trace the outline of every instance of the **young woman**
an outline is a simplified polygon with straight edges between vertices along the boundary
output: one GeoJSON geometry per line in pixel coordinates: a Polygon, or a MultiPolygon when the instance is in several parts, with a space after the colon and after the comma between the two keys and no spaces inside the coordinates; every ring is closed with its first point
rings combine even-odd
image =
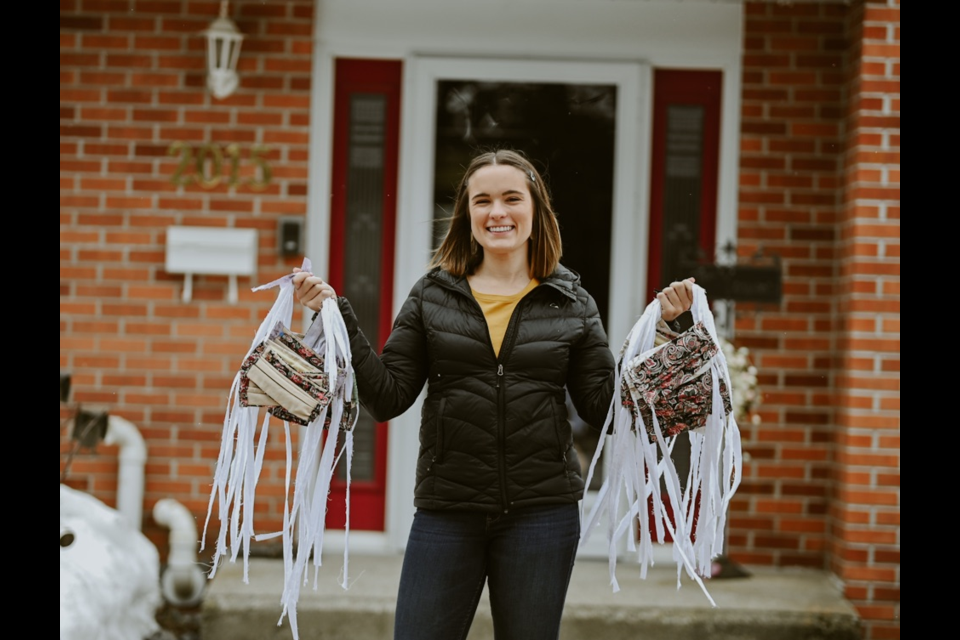
{"type": "MultiPolygon", "coordinates": [[[[467,636],[485,583],[488,587],[497,640],[556,640],[580,534],[579,505],[584,489],[565,403],[567,391],[580,416],[596,428],[602,427],[614,393],[615,363],[595,302],[574,273],[560,265],[561,237],[546,187],[533,165],[519,153],[503,150],[481,154],[468,167],[458,188],[451,224],[429,270],[411,289],[380,355],[364,339],[348,300],[337,300],[349,332],[360,401],[377,421],[387,421],[407,410],[428,383],[422,414],[414,503],[417,510],[406,548],[398,595],[395,640],[462,640],[467,636]]],[[[298,271],[293,280],[300,303],[315,311],[336,292],[317,275],[298,271]]],[[[659,294],[664,321],[672,321],[691,308],[692,279],[672,284],[659,294]]]]}

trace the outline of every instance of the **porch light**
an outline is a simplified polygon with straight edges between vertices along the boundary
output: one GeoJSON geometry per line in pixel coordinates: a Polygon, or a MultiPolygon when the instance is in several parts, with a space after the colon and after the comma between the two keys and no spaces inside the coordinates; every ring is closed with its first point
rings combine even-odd
{"type": "Polygon", "coordinates": [[[207,86],[215,98],[224,99],[233,93],[239,85],[239,79],[236,69],[242,42],[244,37],[232,20],[227,17],[228,9],[228,0],[221,0],[219,17],[214,20],[205,32],[207,40],[207,86]]]}

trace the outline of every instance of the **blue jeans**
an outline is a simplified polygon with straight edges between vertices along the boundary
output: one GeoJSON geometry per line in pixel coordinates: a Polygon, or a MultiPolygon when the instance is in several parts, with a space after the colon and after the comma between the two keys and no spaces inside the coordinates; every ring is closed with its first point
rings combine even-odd
{"type": "Polygon", "coordinates": [[[488,514],[475,512],[418,510],[415,516],[404,557],[397,602],[394,640],[465,640],[471,626],[484,585],[488,584],[496,640],[557,640],[565,601],[580,535],[579,508],[575,504],[530,507],[506,514],[488,514]]]}

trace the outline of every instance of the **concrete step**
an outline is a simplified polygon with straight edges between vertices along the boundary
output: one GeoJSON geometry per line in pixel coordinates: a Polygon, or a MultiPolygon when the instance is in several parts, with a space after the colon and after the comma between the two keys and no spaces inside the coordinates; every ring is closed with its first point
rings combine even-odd
{"type": "MultiPolygon", "coordinates": [[[[749,577],[711,580],[705,585],[718,606],[714,609],[696,583],[685,577],[678,591],[676,567],[660,564],[641,580],[637,564],[623,561],[616,571],[621,590],[613,594],[606,561],[577,560],[565,610],[560,640],[704,640],[861,640],[860,620],[854,608],[844,599],[836,581],[827,572],[746,567],[749,577]]],[[[342,590],[338,583],[343,557],[325,556],[315,591],[312,580],[301,591],[298,608],[299,640],[391,640],[396,591],[402,559],[401,555],[350,555],[350,590],[342,590]]],[[[202,605],[202,640],[293,640],[287,619],[278,627],[283,579],[281,560],[256,558],[250,560],[249,584],[243,584],[242,563],[224,563],[209,586],[202,605]]],[[[493,640],[488,600],[484,594],[468,640],[493,640]]]]}

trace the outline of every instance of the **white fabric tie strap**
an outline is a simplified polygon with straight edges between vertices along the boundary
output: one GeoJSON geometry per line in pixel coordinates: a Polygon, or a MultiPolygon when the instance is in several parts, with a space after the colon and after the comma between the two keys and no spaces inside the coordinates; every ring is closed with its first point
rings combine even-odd
{"type": "Polygon", "coordinates": [[[616,374],[615,393],[602,432],[610,437],[601,438],[585,479],[589,487],[608,439],[607,457],[609,472],[589,513],[584,515],[580,546],[585,545],[594,529],[606,518],[610,580],[614,593],[620,590],[615,574],[619,552],[625,539],[628,550],[637,554],[643,579],[653,564],[653,534],[662,543],[667,533],[672,539],[678,572],[678,589],[683,571],[698,584],[714,608],[716,604],[701,578],[711,576],[712,560],[723,552],[726,513],[743,476],[740,431],[732,413],[729,395],[732,385],[704,289],[694,284],[694,328],[667,345],[655,347],[656,327],[662,315],[659,300],[651,302],[624,341],[616,374]],[[686,431],[691,444],[690,472],[682,485],[672,455],[677,436],[686,431]],[[683,394],[682,405],[675,396],[683,394]]]}
{"type": "MultiPolygon", "coordinates": [[[[284,563],[284,587],[281,596],[282,611],[278,626],[288,617],[294,640],[299,638],[296,609],[301,587],[307,580],[307,562],[312,555],[315,570],[314,589],[322,560],[327,500],[336,466],[342,457],[346,457],[346,520],[343,568],[340,577],[341,587],[348,589],[349,521],[350,478],[354,443],[353,428],[358,417],[356,392],[347,330],[335,299],[325,299],[317,318],[303,337],[302,343],[323,357],[323,373],[328,379],[332,399],[305,428],[297,456],[295,478],[290,423],[283,421],[286,452],[285,494],[282,531],[255,535],[253,519],[256,491],[266,448],[270,415],[264,411],[258,439],[256,432],[261,407],[240,405],[241,373],[235,377],[228,399],[219,454],[201,544],[201,551],[215,503],[220,519],[220,529],[209,578],[214,578],[221,559],[228,556],[233,563],[242,551],[244,563],[243,581],[249,583],[249,556],[251,540],[259,541],[281,537],[284,563]],[[345,432],[342,448],[337,450],[339,432],[345,432]]],[[[290,327],[294,305],[292,274],[253,289],[257,291],[280,287],[277,300],[260,326],[247,357],[280,325],[290,327]]],[[[310,260],[304,259],[302,270],[311,271],[310,260]]]]}

